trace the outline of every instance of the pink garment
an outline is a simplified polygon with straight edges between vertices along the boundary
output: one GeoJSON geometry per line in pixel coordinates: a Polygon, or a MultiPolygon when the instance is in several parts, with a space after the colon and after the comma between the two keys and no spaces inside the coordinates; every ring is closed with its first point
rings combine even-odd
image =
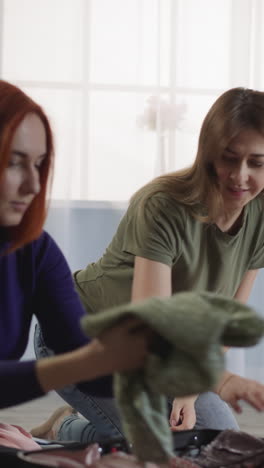
{"type": "Polygon", "coordinates": [[[26,431],[21,427],[19,426],[0,423],[0,445],[19,449],[26,450],[38,450],[42,448],[32,439],[31,434],[26,431]]]}
{"type": "Polygon", "coordinates": [[[98,450],[99,446],[97,444],[93,444],[86,448],[78,450],[67,450],[66,448],[50,449],[44,449],[40,452],[30,453],[28,454],[24,452],[19,454],[19,458],[23,460],[37,464],[43,464],[48,467],[65,468],[76,468],[93,467],[91,466],[96,460],[100,459],[100,454],[98,450]]]}

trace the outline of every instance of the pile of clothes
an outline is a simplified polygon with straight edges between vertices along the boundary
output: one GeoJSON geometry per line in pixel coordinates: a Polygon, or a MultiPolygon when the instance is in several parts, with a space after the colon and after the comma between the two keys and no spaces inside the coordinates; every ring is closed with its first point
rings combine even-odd
{"type": "Polygon", "coordinates": [[[254,437],[246,433],[227,430],[219,433],[211,443],[202,447],[199,455],[193,458],[187,457],[173,457],[167,462],[163,464],[157,464],[150,462],[143,463],[136,458],[136,456],[121,452],[112,453],[101,457],[98,444],[94,444],[82,450],[70,450],[65,448],[41,451],[21,454],[21,458],[29,463],[43,463],[43,465],[51,467],[72,468],[81,468],[85,467],[94,468],[143,468],[180,468],[263,468],[264,464],[264,440],[260,438],[254,437]]]}
{"type": "Polygon", "coordinates": [[[203,448],[198,458],[194,459],[198,466],[205,468],[218,468],[222,467],[235,468],[259,468],[264,467],[264,440],[261,438],[254,437],[246,433],[233,431],[229,430],[225,430],[218,435],[210,444],[203,448]]]}

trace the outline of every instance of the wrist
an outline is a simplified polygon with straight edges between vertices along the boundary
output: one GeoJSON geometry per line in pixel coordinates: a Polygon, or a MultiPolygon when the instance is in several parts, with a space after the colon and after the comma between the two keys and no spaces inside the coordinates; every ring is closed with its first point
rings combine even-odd
{"type": "Polygon", "coordinates": [[[174,400],[177,404],[178,404],[178,403],[183,401],[184,402],[189,401],[187,402],[192,402],[194,403],[197,399],[198,398],[199,394],[195,395],[191,395],[182,397],[175,397],[174,400]]]}
{"type": "Polygon", "coordinates": [[[237,375],[227,371],[226,371],[223,375],[219,382],[214,389],[214,391],[221,399],[221,395],[224,388],[229,381],[237,375]]]}
{"type": "Polygon", "coordinates": [[[36,372],[38,380],[44,392],[52,390],[56,390],[65,386],[84,381],[98,378],[107,373],[106,372],[102,351],[100,345],[100,344],[92,341],[91,343],[73,351],[59,355],[45,358],[36,361],[36,372]]]}

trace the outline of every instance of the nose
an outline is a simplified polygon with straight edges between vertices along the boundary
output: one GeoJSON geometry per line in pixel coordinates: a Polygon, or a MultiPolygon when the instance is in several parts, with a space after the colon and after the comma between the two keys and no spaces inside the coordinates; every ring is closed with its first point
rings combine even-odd
{"type": "Polygon", "coordinates": [[[35,167],[28,167],[24,178],[23,185],[22,187],[25,194],[29,194],[36,195],[40,192],[41,187],[39,170],[34,166],[35,167]]]}
{"type": "Polygon", "coordinates": [[[230,171],[229,177],[235,185],[239,186],[243,186],[244,183],[248,181],[249,175],[249,169],[246,164],[244,164],[243,162],[231,168],[230,171]]]}

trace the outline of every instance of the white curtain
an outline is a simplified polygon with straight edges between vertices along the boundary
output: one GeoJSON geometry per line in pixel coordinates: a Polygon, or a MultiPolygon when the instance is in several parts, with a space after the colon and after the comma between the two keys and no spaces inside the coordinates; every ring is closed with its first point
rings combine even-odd
{"type": "MultiPolygon", "coordinates": [[[[76,223],[77,210],[86,210],[92,205],[95,211],[103,202],[115,212],[117,200],[126,202],[135,190],[159,173],[183,167],[191,163],[195,155],[199,130],[204,116],[213,102],[222,92],[231,87],[242,86],[264,90],[264,62],[263,58],[264,40],[264,0],[0,0],[0,76],[18,85],[44,106],[50,117],[56,138],[56,162],[53,192],[54,210],[60,207],[64,215],[59,227],[48,220],[49,226],[68,257],[73,259],[73,252],[77,247],[69,234],[73,216],[76,223]]],[[[230,364],[263,379],[260,357],[264,349],[261,344],[258,348],[245,352],[230,353],[230,364]]],[[[262,276],[260,275],[250,300],[261,311],[263,300],[262,276]]]]}

